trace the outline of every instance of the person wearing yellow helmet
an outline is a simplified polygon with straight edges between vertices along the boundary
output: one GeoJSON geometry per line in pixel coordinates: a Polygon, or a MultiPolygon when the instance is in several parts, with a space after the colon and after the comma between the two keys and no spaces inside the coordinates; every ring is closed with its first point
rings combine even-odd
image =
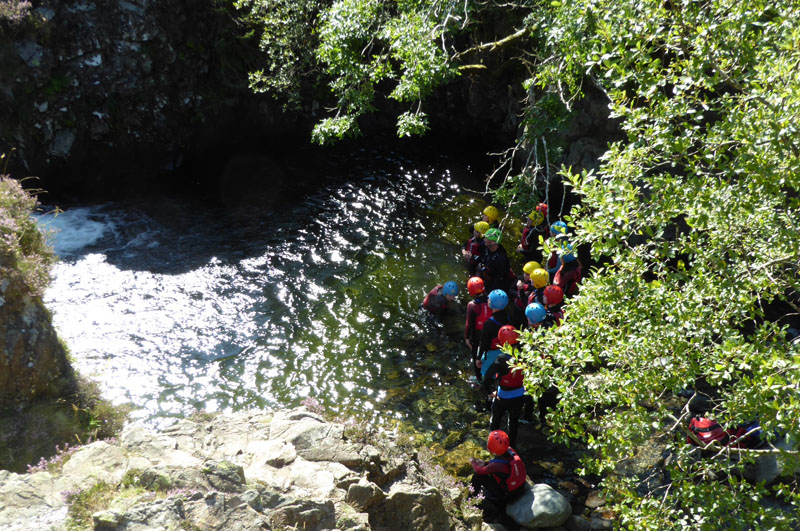
{"type": "Polygon", "coordinates": [[[481,220],[489,224],[491,228],[499,228],[498,220],[499,216],[499,212],[497,208],[489,204],[483,211],[481,220]]]}
{"type": "Polygon", "coordinates": [[[533,286],[533,290],[529,294],[527,303],[530,304],[535,302],[540,304],[544,304],[543,296],[545,287],[549,285],[549,274],[544,268],[534,270],[531,274],[531,282],[533,286]]]}
{"type": "Polygon", "coordinates": [[[515,304],[520,308],[524,310],[528,303],[528,299],[534,288],[531,277],[531,274],[536,270],[541,269],[541,265],[535,261],[528,261],[523,267],[523,273],[522,278],[517,280],[516,285],[516,293],[515,304]]]}
{"type": "Polygon", "coordinates": [[[491,228],[486,221],[479,221],[474,224],[472,237],[465,242],[462,249],[462,255],[467,266],[470,276],[474,276],[476,272],[479,261],[485,252],[484,234],[491,228]]]}
{"type": "Polygon", "coordinates": [[[547,211],[547,204],[541,203],[525,218],[525,225],[522,232],[521,242],[517,249],[526,259],[531,260],[539,257],[539,253],[537,247],[538,236],[545,234],[547,227],[546,221],[547,211]]]}

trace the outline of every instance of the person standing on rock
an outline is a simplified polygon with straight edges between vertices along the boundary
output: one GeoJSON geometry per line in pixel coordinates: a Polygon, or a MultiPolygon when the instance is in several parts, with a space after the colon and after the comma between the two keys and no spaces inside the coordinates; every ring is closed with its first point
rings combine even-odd
{"type": "Polygon", "coordinates": [[[474,472],[470,486],[471,496],[483,496],[480,506],[483,512],[484,521],[489,522],[495,521],[501,515],[508,503],[515,500],[523,491],[522,487],[526,481],[526,472],[524,464],[518,454],[512,448],[507,434],[501,430],[495,430],[490,433],[487,442],[487,449],[494,457],[489,461],[485,461],[475,458],[469,460],[474,472]]]}

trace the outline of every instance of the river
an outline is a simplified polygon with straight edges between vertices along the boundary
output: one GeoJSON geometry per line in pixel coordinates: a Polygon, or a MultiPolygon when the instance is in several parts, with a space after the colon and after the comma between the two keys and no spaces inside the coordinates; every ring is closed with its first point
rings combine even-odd
{"type": "Polygon", "coordinates": [[[285,194],[266,210],[253,205],[232,208],[177,196],[151,196],[132,200],[63,206],[60,215],[40,215],[40,224],[52,230],[51,240],[61,259],[53,270],[53,281],[44,298],[59,334],[69,347],[77,370],[100,382],[104,395],[114,402],[134,404],[133,418],[159,427],[196,411],[223,412],[247,408],[289,407],[311,400],[340,417],[388,427],[403,425],[452,448],[467,436],[468,424],[485,428],[488,416],[475,410],[475,392],[468,384],[467,352],[462,339],[467,276],[460,260],[460,244],[485,204],[468,187],[480,185],[482,177],[465,164],[445,159],[421,165],[400,156],[370,154],[351,166],[344,177],[318,176],[323,185],[301,194],[285,194]],[[425,293],[436,284],[452,279],[461,285],[456,314],[441,327],[432,326],[418,307],[425,293]]]}

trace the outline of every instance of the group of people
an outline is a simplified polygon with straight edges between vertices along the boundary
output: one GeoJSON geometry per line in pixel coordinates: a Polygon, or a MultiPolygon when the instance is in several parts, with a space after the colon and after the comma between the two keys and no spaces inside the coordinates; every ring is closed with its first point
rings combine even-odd
{"type": "MultiPolygon", "coordinates": [[[[565,298],[577,293],[582,274],[582,267],[568,236],[568,226],[561,220],[548,225],[548,206],[541,202],[526,218],[520,242],[516,249],[526,261],[519,276],[514,273],[507,251],[502,245],[503,235],[498,222],[499,210],[493,206],[485,207],[481,220],[472,225],[472,237],[464,243],[462,252],[469,275],[466,286],[471,299],[467,305],[464,337],[475,382],[483,388],[490,402],[491,420],[487,449],[496,457],[488,462],[472,459],[473,472],[472,486],[476,494],[481,493],[494,509],[510,500],[524,483],[525,471],[521,460],[514,450],[521,416],[530,420],[533,414],[534,400],[525,393],[523,371],[514,366],[513,355],[518,347],[519,332],[527,328],[548,328],[560,325],[564,318],[563,306],[565,298]],[[545,259],[540,254],[540,241],[550,252],[545,259]],[[499,429],[507,416],[507,432],[499,429]],[[521,466],[522,480],[518,481],[521,466]]],[[[446,314],[459,293],[458,283],[452,280],[432,288],[423,301],[423,307],[439,320],[446,314]]],[[[556,403],[557,390],[551,389],[538,399],[539,421],[545,423],[545,411],[556,403]]]]}

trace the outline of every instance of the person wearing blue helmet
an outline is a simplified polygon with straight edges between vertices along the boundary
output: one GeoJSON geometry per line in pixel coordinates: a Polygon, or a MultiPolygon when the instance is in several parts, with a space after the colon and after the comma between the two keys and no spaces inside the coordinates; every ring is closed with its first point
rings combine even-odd
{"type": "MultiPolygon", "coordinates": [[[[501,289],[495,289],[489,293],[488,300],[488,305],[492,312],[492,316],[487,319],[483,326],[478,351],[478,360],[475,364],[480,368],[488,368],[500,352],[498,334],[501,327],[510,323],[507,308],[509,301],[508,295],[501,289]]],[[[481,377],[486,371],[482,370],[481,377]]]]}
{"type": "MultiPolygon", "coordinates": [[[[552,386],[544,392],[537,402],[539,413],[539,420],[541,425],[546,425],[546,414],[548,409],[555,407],[558,401],[558,389],[554,386],[552,386]]],[[[544,306],[539,303],[531,303],[526,308],[525,312],[528,322],[530,328],[535,329],[546,325],[548,313],[544,306]]],[[[526,418],[529,418],[529,414],[526,410],[526,418]]],[[[531,405],[526,404],[526,409],[531,405]]]]}
{"type": "Polygon", "coordinates": [[[565,296],[572,296],[578,293],[578,285],[582,278],[582,266],[575,253],[572,244],[565,241],[561,243],[560,256],[560,266],[557,270],[553,279],[553,284],[561,288],[565,296]]]}
{"type": "Polygon", "coordinates": [[[455,299],[458,294],[459,288],[455,281],[449,281],[442,285],[437,285],[426,295],[421,305],[437,319],[440,320],[448,310],[449,306],[455,299]]]}
{"type": "Polygon", "coordinates": [[[559,254],[557,249],[561,242],[566,240],[568,232],[568,228],[565,222],[559,220],[550,225],[550,232],[549,245],[551,249],[551,254],[546,264],[546,268],[550,275],[554,275],[558,270],[560,266],[559,254]]]}
{"type": "Polygon", "coordinates": [[[537,302],[527,305],[525,312],[529,327],[534,328],[541,326],[547,316],[547,312],[544,306],[537,302]]]}

